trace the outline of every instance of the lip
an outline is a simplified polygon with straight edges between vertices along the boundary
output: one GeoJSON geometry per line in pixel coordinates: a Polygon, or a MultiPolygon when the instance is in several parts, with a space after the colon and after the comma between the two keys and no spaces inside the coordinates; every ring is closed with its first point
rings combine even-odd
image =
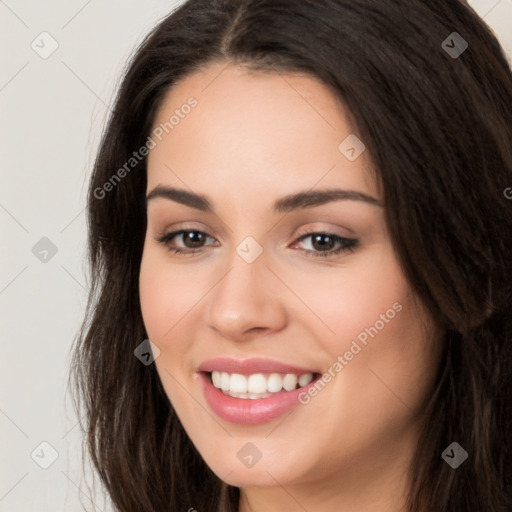
{"type": "Polygon", "coordinates": [[[261,373],[265,374],[276,373],[284,374],[291,373],[302,375],[306,373],[320,373],[319,369],[309,369],[291,365],[273,360],[257,358],[242,360],[238,360],[230,358],[216,358],[205,361],[198,366],[198,371],[203,372],[211,372],[216,371],[246,375],[257,373],[261,373]]]}
{"type": "Polygon", "coordinates": [[[256,425],[266,423],[276,419],[287,413],[300,404],[299,395],[307,391],[309,387],[313,386],[321,376],[318,372],[273,361],[260,359],[253,359],[242,361],[231,359],[213,359],[202,363],[199,367],[199,374],[205,398],[213,413],[223,420],[231,423],[243,425],[256,425]],[[255,399],[245,399],[230,397],[215,387],[211,381],[209,373],[213,371],[224,371],[230,373],[239,373],[245,375],[256,373],[294,373],[300,375],[307,373],[312,373],[316,375],[312,382],[307,385],[292,391],[283,390],[267,398],[255,399]]]}

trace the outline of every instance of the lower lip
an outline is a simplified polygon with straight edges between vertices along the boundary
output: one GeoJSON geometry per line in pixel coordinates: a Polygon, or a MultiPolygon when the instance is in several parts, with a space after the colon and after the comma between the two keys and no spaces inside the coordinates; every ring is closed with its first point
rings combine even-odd
{"type": "Polygon", "coordinates": [[[208,374],[204,373],[200,373],[203,385],[203,390],[207,401],[210,407],[217,416],[226,421],[237,424],[250,425],[262,424],[273,420],[280,417],[300,404],[298,398],[301,393],[306,392],[310,386],[313,386],[317,379],[314,379],[310,384],[292,391],[283,391],[267,398],[255,399],[244,399],[231,397],[225,394],[214,386],[208,374]]]}

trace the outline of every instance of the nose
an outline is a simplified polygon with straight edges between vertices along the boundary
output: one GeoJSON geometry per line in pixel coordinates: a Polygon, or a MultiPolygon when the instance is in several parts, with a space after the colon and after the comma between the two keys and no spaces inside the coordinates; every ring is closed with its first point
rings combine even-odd
{"type": "Polygon", "coordinates": [[[241,341],[279,331],[287,325],[287,316],[285,307],[280,299],[279,282],[265,264],[265,260],[261,257],[249,264],[235,255],[229,270],[208,295],[209,302],[207,310],[209,327],[225,338],[234,341],[241,341]]]}

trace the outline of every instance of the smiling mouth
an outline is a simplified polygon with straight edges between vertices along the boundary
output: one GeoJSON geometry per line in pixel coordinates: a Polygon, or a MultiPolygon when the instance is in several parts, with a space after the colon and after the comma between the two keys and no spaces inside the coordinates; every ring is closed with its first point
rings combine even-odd
{"type": "Polygon", "coordinates": [[[213,386],[224,394],[233,398],[252,399],[252,400],[266,398],[298,389],[307,385],[318,378],[321,374],[313,373],[305,373],[301,374],[287,373],[257,373],[246,375],[217,371],[205,372],[213,386]]]}

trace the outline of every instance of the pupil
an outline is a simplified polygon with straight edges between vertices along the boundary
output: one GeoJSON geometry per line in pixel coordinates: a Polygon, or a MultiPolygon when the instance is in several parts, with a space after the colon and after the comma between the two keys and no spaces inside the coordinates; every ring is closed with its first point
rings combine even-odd
{"type": "Polygon", "coordinates": [[[315,249],[319,250],[323,250],[332,249],[334,241],[329,235],[324,235],[320,234],[313,237],[313,242],[312,244],[315,249]],[[327,241],[325,244],[325,239],[327,239],[327,241]]]}
{"type": "Polygon", "coordinates": [[[185,238],[186,245],[193,248],[196,247],[200,247],[204,241],[204,238],[202,233],[196,232],[189,232],[185,238]]]}

